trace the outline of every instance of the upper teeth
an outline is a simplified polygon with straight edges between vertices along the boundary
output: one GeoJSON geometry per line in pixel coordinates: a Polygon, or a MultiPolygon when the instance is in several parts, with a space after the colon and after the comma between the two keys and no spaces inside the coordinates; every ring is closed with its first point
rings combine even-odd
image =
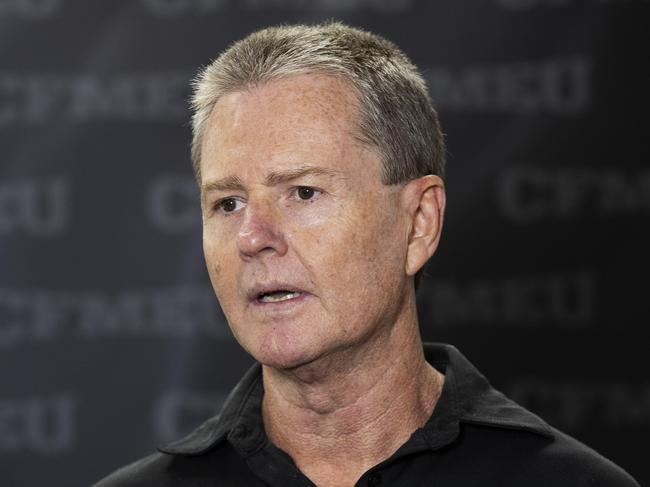
{"type": "Polygon", "coordinates": [[[275,291],[277,292],[267,293],[263,294],[260,299],[263,302],[275,302],[287,300],[292,299],[300,295],[300,292],[282,291],[275,291]]]}

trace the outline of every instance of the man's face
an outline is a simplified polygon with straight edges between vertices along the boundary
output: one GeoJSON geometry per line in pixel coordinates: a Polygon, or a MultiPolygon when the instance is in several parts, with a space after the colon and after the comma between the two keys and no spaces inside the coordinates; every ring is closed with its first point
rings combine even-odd
{"type": "Polygon", "coordinates": [[[404,265],[409,229],[399,203],[400,186],[387,186],[381,183],[381,166],[378,152],[358,142],[353,135],[357,115],[356,98],[346,82],[333,77],[312,74],[295,76],[224,96],[216,104],[205,135],[201,160],[204,253],[211,281],[233,333],[241,345],[262,364],[282,368],[300,366],[337,351],[361,345],[387,329],[395,320],[407,288],[404,265]]]}

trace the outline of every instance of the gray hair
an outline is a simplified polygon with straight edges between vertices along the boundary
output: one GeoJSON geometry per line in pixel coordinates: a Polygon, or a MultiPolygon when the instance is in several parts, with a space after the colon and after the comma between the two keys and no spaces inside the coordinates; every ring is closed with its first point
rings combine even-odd
{"type": "Polygon", "coordinates": [[[383,184],[396,184],[430,174],[443,176],[445,164],[445,145],[439,122],[422,76],[404,53],[391,42],[380,36],[335,22],[312,25],[298,25],[271,27],[253,33],[232,45],[202,71],[193,82],[192,161],[197,181],[201,180],[200,163],[203,138],[210,115],[220,97],[277,79],[299,74],[314,73],[338,76],[348,81],[356,92],[359,104],[358,139],[378,149],[383,165],[383,184]]]}

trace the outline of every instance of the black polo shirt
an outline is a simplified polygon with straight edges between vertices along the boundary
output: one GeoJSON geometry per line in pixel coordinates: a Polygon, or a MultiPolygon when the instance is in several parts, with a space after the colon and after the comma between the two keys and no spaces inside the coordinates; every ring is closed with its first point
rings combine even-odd
{"type": "MultiPolygon", "coordinates": [[[[356,486],[458,486],[577,487],[586,486],[629,487],[638,485],[625,471],[578,441],[558,431],[490,386],[488,382],[455,347],[443,344],[424,344],[426,360],[446,376],[444,386],[433,414],[426,424],[415,432],[391,457],[370,469],[358,481],[356,486]]],[[[260,411],[263,392],[261,365],[251,368],[231,393],[219,415],[209,420],[185,438],[159,448],[159,452],[121,469],[98,483],[95,487],[246,486],[306,487],[314,485],[295,465],[291,458],[267,439],[260,411]]]]}

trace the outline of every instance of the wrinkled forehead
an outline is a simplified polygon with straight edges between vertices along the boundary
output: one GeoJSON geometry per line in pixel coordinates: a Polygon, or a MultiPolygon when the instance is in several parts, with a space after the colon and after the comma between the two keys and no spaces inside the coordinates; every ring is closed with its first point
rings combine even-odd
{"type": "Polygon", "coordinates": [[[357,97],[350,84],[339,77],[317,74],[302,74],[275,80],[222,96],[215,105],[209,120],[207,138],[218,143],[220,136],[242,135],[247,130],[254,130],[258,135],[265,132],[271,135],[281,133],[286,138],[292,134],[282,130],[292,129],[306,129],[324,130],[327,135],[344,134],[351,132],[356,127],[358,108],[357,97]]]}
{"type": "Polygon", "coordinates": [[[358,103],[355,91],[347,81],[333,76],[317,74],[302,74],[277,80],[224,95],[217,102],[210,117],[203,143],[202,152],[201,171],[204,177],[209,177],[211,172],[221,172],[233,167],[257,167],[264,164],[303,164],[307,162],[334,164],[351,162],[355,157],[354,151],[369,150],[356,135],[358,124],[358,103]]]}

